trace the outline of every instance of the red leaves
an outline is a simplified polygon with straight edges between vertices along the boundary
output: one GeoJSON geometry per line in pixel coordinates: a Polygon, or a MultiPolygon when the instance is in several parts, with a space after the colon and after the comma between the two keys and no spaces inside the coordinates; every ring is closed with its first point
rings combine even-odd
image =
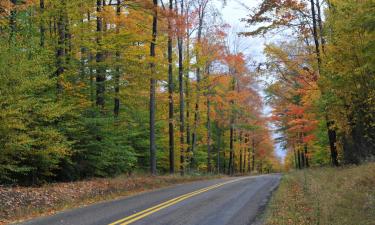
{"type": "Polygon", "coordinates": [[[309,143],[314,140],[315,140],[316,136],[315,138],[315,135],[311,134],[312,135],[308,135],[304,137],[303,138],[303,143],[309,143]]]}
{"type": "Polygon", "coordinates": [[[304,107],[299,106],[295,105],[290,105],[288,108],[287,115],[296,116],[301,116],[303,115],[305,111],[304,107]]]}

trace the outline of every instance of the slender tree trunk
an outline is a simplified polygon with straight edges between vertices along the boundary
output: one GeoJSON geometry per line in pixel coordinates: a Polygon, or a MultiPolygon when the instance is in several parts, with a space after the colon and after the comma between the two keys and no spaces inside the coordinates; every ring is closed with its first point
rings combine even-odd
{"type": "MultiPolygon", "coordinates": [[[[156,94],[156,80],[154,77],[156,73],[156,66],[154,62],[154,60],[150,64],[151,73],[150,84],[150,167],[151,173],[152,175],[156,175],[156,149],[155,132],[155,128],[156,94]]],[[[152,40],[150,46],[150,55],[152,59],[156,58],[155,57],[155,52],[157,32],[158,8],[157,10],[158,4],[158,0],[153,0],[154,12],[153,16],[152,31],[152,40]]]]}
{"type": "Polygon", "coordinates": [[[305,133],[301,133],[301,145],[303,144],[304,150],[303,154],[304,156],[304,165],[307,169],[309,167],[308,152],[308,148],[307,143],[303,143],[303,139],[304,139],[305,135],[305,133]]]}
{"type": "Polygon", "coordinates": [[[242,173],[243,167],[243,156],[242,141],[242,130],[239,135],[239,140],[240,156],[239,160],[240,166],[239,164],[240,168],[239,169],[240,173],[242,173]]]}
{"type": "Polygon", "coordinates": [[[252,141],[252,171],[256,170],[255,169],[255,140],[253,136],[252,141]]]}
{"type": "MultiPolygon", "coordinates": [[[[95,105],[95,100],[94,77],[94,73],[92,65],[94,58],[93,54],[90,52],[88,53],[88,57],[89,75],[89,81],[90,97],[90,101],[93,108],[95,105]]],[[[91,22],[91,15],[89,11],[87,13],[87,18],[89,25],[91,22]]]]}
{"type": "Polygon", "coordinates": [[[65,69],[66,44],[66,29],[65,8],[65,0],[62,0],[59,12],[57,24],[58,41],[57,45],[58,44],[56,52],[57,61],[57,69],[56,73],[57,81],[56,88],[57,86],[57,92],[58,98],[61,96],[62,90],[61,75],[64,73],[65,69]]]}
{"type": "MultiPolygon", "coordinates": [[[[171,18],[168,18],[168,72],[168,80],[169,112],[169,165],[169,171],[172,175],[174,172],[174,111],[173,94],[174,90],[173,75],[173,70],[172,59],[173,61],[172,54],[173,56],[172,47],[172,24],[171,18]]],[[[169,13],[172,14],[173,6],[173,0],[169,0],[169,13]]]]}
{"type": "Polygon", "coordinates": [[[102,0],[97,0],[97,41],[96,39],[98,47],[96,55],[97,70],[96,73],[96,105],[102,110],[104,110],[105,102],[104,93],[105,95],[105,83],[106,79],[105,72],[106,72],[102,64],[104,60],[104,55],[102,51],[102,43],[103,23],[103,19],[101,15],[103,8],[102,0]]]}
{"type": "Polygon", "coordinates": [[[221,139],[221,132],[219,128],[218,131],[219,129],[218,134],[219,132],[218,138],[217,153],[217,171],[219,175],[220,173],[220,155],[221,139]]]}
{"type": "Polygon", "coordinates": [[[251,171],[251,151],[250,140],[250,136],[247,132],[246,136],[247,138],[246,146],[248,158],[247,167],[247,172],[250,173],[251,171]]]}
{"type": "Polygon", "coordinates": [[[306,168],[309,168],[309,164],[308,153],[308,147],[306,142],[304,145],[304,149],[305,163],[306,168]]]}
{"type": "MultiPolygon", "coordinates": [[[[228,174],[231,174],[232,176],[234,169],[234,144],[233,146],[234,138],[234,116],[233,109],[231,109],[230,120],[230,155],[228,169],[228,174]]],[[[236,82],[235,78],[233,77],[232,81],[232,85],[231,89],[234,91],[235,90],[236,82]]],[[[233,106],[235,101],[231,100],[230,103],[231,106],[233,106]]]]}
{"type": "MultiPolygon", "coordinates": [[[[184,115],[185,111],[184,106],[185,108],[184,95],[184,78],[183,57],[183,41],[181,28],[178,29],[180,29],[178,33],[178,65],[179,93],[179,102],[180,124],[180,172],[182,176],[184,173],[185,167],[184,169],[185,161],[185,155],[184,140],[185,120],[184,115]]],[[[184,4],[183,0],[181,0],[180,5],[180,10],[181,16],[183,16],[184,8],[184,4]]],[[[176,6],[176,12],[177,10],[177,4],[176,6]]]]}
{"type": "Polygon", "coordinates": [[[40,23],[40,46],[43,47],[45,46],[45,32],[46,30],[45,25],[44,12],[45,8],[45,4],[44,0],[40,0],[40,18],[41,16],[40,23]]]}
{"type": "MultiPolygon", "coordinates": [[[[318,70],[320,73],[321,64],[320,47],[318,36],[317,27],[316,14],[315,9],[315,5],[314,0],[310,0],[311,6],[311,11],[313,23],[313,36],[315,45],[315,49],[317,58],[318,66],[318,70]]],[[[317,77],[316,78],[317,80],[317,77]]]]}
{"type": "Polygon", "coordinates": [[[251,167],[251,148],[249,144],[248,151],[248,170],[247,168],[249,174],[250,173],[252,172],[251,167]]]}
{"type": "Polygon", "coordinates": [[[243,169],[242,173],[245,173],[246,171],[246,167],[247,163],[246,165],[247,157],[247,150],[246,152],[247,147],[246,147],[248,143],[248,139],[247,141],[246,137],[247,139],[246,135],[245,133],[244,140],[243,155],[243,169]]]}
{"type": "Polygon", "coordinates": [[[71,42],[72,36],[70,30],[70,24],[68,16],[66,10],[66,5],[65,0],[63,2],[64,8],[64,12],[63,10],[64,15],[65,23],[64,21],[65,27],[65,53],[66,65],[69,65],[71,59],[72,47],[72,40],[71,42]]]}
{"type": "Polygon", "coordinates": [[[301,164],[302,168],[305,168],[306,167],[305,160],[306,159],[305,156],[304,152],[301,150],[301,162],[302,166],[301,164]]]}
{"type": "Polygon", "coordinates": [[[210,109],[210,100],[208,95],[207,98],[207,168],[209,173],[212,172],[211,165],[211,126],[210,109]]]}
{"type": "MultiPolygon", "coordinates": [[[[329,142],[331,155],[331,161],[333,166],[339,166],[338,159],[338,155],[336,145],[336,132],[334,128],[334,121],[329,119],[327,111],[325,113],[326,124],[329,142]]],[[[323,33],[323,28],[322,24],[321,11],[320,3],[321,2],[317,1],[318,21],[320,34],[322,49],[324,55],[325,51],[325,41],[323,33]]],[[[330,8],[330,4],[328,0],[327,2],[330,8]]]]}
{"type": "MultiPolygon", "coordinates": [[[[119,96],[120,88],[120,72],[121,74],[120,67],[120,52],[118,51],[116,51],[116,63],[117,63],[115,71],[114,84],[115,97],[114,98],[114,116],[115,120],[118,118],[120,109],[120,100],[119,96]]],[[[119,17],[121,16],[121,0],[117,0],[116,13],[118,18],[119,17]]],[[[120,30],[119,25],[120,25],[119,22],[116,26],[116,33],[119,34],[120,30]]]]}
{"type": "MultiPolygon", "coordinates": [[[[193,153],[192,160],[192,167],[194,163],[194,153],[196,145],[197,139],[197,131],[199,119],[199,110],[200,90],[200,86],[201,76],[200,74],[201,70],[199,66],[200,54],[199,50],[196,54],[196,62],[198,65],[196,71],[196,80],[197,84],[196,99],[194,117],[194,123],[192,141],[192,155],[193,153]]],[[[197,44],[200,49],[201,45],[201,39],[203,26],[204,14],[204,10],[202,7],[199,12],[199,16],[198,20],[199,20],[197,36],[197,44]]]]}
{"type": "MultiPolygon", "coordinates": [[[[9,26],[10,30],[9,37],[9,44],[12,45],[14,43],[16,34],[17,26],[17,21],[16,23],[17,15],[17,10],[15,9],[17,8],[12,8],[10,12],[9,21],[9,26]]],[[[17,0],[11,0],[10,2],[12,3],[14,7],[16,7],[17,4],[17,0]]]]}
{"type": "Polygon", "coordinates": [[[323,28],[321,14],[321,10],[320,1],[318,0],[316,2],[317,10],[318,22],[320,38],[323,55],[325,52],[325,41],[323,32],[323,28]]]}
{"type": "Polygon", "coordinates": [[[230,124],[230,153],[229,157],[228,172],[229,175],[233,175],[234,155],[234,128],[233,119],[231,119],[230,124]]]}
{"type": "Polygon", "coordinates": [[[187,43],[186,44],[186,58],[187,66],[185,76],[185,85],[186,105],[186,137],[187,151],[187,155],[186,160],[188,161],[189,165],[191,165],[191,161],[190,163],[191,157],[190,158],[191,150],[191,138],[190,119],[190,92],[190,80],[189,76],[190,68],[190,43],[189,28],[187,28],[187,32],[186,39],[187,43]]]}
{"type": "Polygon", "coordinates": [[[336,133],[333,127],[332,126],[334,122],[332,121],[328,121],[327,123],[328,131],[329,141],[331,153],[331,161],[333,166],[339,166],[338,158],[338,154],[336,146],[336,133]]]}
{"type": "Polygon", "coordinates": [[[293,147],[292,145],[294,156],[294,160],[295,168],[298,169],[298,165],[297,152],[296,152],[294,143],[293,142],[293,147]]]}
{"type": "MultiPolygon", "coordinates": [[[[306,168],[306,156],[304,150],[304,149],[301,149],[301,164],[302,168],[306,168]]],[[[303,137],[303,133],[300,133],[299,136],[300,139],[299,142],[301,148],[303,147],[304,148],[303,137]]]]}
{"type": "Polygon", "coordinates": [[[224,159],[223,166],[223,173],[227,172],[226,171],[226,166],[227,168],[226,163],[226,152],[224,148],[223,155],[223,161],[224,159]]]}

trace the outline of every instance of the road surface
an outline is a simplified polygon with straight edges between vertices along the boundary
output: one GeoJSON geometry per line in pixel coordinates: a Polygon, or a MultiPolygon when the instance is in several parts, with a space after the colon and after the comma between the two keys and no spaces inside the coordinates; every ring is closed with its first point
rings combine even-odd
{"type": "Polygon", "coordinates": [[[21,224],[24,225],[125,225],[129,224],[136,225],[248,225],[252,224],[263,209],[270,195],[279,183],[280,177],[279,174],[248,177],[226,178],[220,179],[187,183],[179,185],[112,201],[100,203],[85,207],[71,210],[59,213],[53,216],[38,218],[21,224]]]}

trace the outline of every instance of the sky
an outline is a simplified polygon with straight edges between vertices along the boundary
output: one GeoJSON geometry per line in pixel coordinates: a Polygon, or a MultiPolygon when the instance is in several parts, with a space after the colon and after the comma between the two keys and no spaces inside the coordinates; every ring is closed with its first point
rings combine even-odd
{"type": "MultiPolygon", "coordinates": [[[[251,8],[255,7],[261,1],[257,0],[227,0],[225,7],[221,0],[216,0],[215,4],[222,14],[223,20],[231,26],[233,30],[240,32],[246,31],[250,29],[246,27],[246,23],[242,22],[241,23],[241,19],[246,17],[249,13],[248,9],[241,4],[242,3],[251,8]]],[[[257,61],[257,63],[265,61],[265,55],[263,54],[264,46],[267,42],[266,38],[260,37],[254,38],[246,37],[241,40],[244,53],[250,56],[251,60],[257,61]]],[[[286,153],[281,147],[280,145],[275,145],[276,155],[283,161],[285,157],[286,153]]],[[[270,106],[265,106],[264,110],[264,114],[269,115],[271,110],[270,106]]],[[[279,134],[273,134],[273,137],[276,138],[279,134]]],[[[264,97],[264,93],[259,93],[264,97]]]]}

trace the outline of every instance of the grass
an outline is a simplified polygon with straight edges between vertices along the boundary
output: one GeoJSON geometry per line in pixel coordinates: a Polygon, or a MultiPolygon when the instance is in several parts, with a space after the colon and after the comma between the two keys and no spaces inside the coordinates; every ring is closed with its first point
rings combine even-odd
{"type": "Polygon", "coordinates": [[[49,215],[62,210],[79,207],[102,201],[114,199],[163,187],[171,186],[175,184],[208,179],[219,178],[219,176],[195,175],[177,176],[179,175],[158,176],[134,175],[132,176],[122,176],[114,178],[109,178],[95,179],[84,181],[65,183],[48,184],[41,187],[10,187],[0,186],[0,225],[24,220],[39,216],[49,215]]]}
{"type": "Polygon", "coordinates": [[[264,220],[266,225],[360,225],[375,225],[375,163],[369,163],[364,165],[339,168],[322,168],[291,172],[284,175],[278,189],[273,196],[266,212],[264,220]]]}

